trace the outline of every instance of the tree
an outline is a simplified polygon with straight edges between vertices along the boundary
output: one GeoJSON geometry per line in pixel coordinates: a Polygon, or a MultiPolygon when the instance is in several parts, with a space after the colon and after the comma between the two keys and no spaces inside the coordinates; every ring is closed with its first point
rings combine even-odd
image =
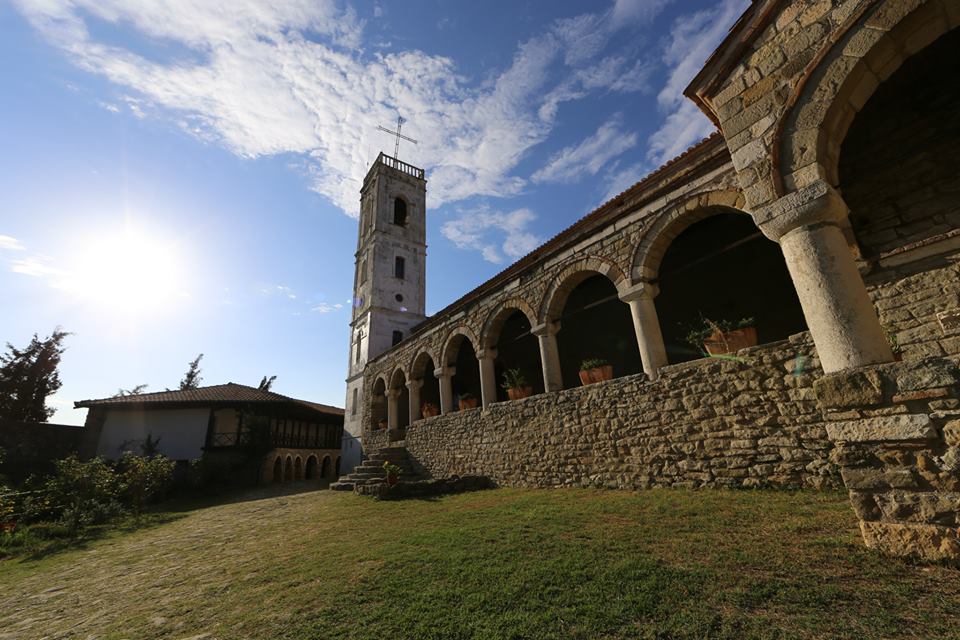
{"type": "Polygon", "coordinates": [[[149,385],[145,383],[144,384],[140,384],[128,390],[128,389],[119,388],[117,393],[112,397],[116,398],[130,396],[135,396],[143,394],[149,385]]]}
{"type": "Polygon", "coordinates": [[[52,416],[56,409],[46,407],[45,403],[48,396],[56,392],[62,386],[57,369],[64,351],[63,341],[70,334],[57,327],[50,336],[41,341],[35,333],[29,345],[23,349],[19,349],[7,342],[7,353],[0,355],[0,418],[10,420],[26,422],[44,422],[52,416]]]}
{"type": "Polygon", "coordinates": [[[264,376],[259,385],[258,389],[262,391],[270,391],[273,383],[276,379],[276,375],[268,377],[264,376]]]}
{"type": "Polygon", "coordinates": [[[179,387],[180,390],[189,390],[198,388],[202,379],[199,364],[203,357],[203,353],[200,353],[194,360],[189,363],[188,369],[184,377],[181,381],[179,387]]]}

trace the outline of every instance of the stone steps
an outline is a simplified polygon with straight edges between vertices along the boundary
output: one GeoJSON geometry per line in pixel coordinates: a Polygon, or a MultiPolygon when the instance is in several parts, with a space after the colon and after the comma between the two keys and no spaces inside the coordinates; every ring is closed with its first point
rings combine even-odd
{"type": "Polygon", "coordinates": [[[401,440],[372,454],[364,460],[349,474],[332,483],[329,488],[336,491],[351,491],[368,484],[384,481],[386,476],[383,467],[384,463],[388,462],[400,468],[401,472],[401,481],[408,481],[420,479],[410,462],[408,454],[401,440]]]}

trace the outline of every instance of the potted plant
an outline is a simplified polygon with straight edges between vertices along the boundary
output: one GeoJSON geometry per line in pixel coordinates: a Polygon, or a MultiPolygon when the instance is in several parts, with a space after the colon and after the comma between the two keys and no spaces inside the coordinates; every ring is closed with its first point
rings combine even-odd
{"type": "Polygon", "coordinates": [[[613,369],[611,364],[606,360],[602,358],[589,358],[582,361],[579,374],[582,385],[605,381],[613,379],[613,369]]]}
{"type": "Polygon", "coordinates": [[[516,368],[503,371],[503,379],[502,388],[506,390],[510,400],[516,400],[528,397],[533,394],[533,387],[529,385],[525,377],[520,369],[516,368]]]}
{"type": "Polygon", "coordinates": [[[427,418],[434,417],[440,414],[440,410],[438,405],[430,402],[424,401],[421,406],[421,414],[423,418],[427,418]]]}
{"type": "Polygon", "coordinates": [[[383,468],[386,475],[386,479],[387,485],[391,487],[395,485],[399,482],[399,477],[401,473],[400,467],[389,462],[384,462],[383,468]]]}
{"type": "Polygon", "coordinates": [[[459,401],[459,409],[462,411],[468,409],[472,409],[477,408],[478,404],[478,399],[471,393],[467,391],[460,394],[459,401]]]}
{"type": "Polygon", "coordinates": [[[750,317],[735,321],[720,320],[716,321],[706,318],[702,318],[702,323],[689,331],[685,340],[690,345],[705,355],[712,356],[727,355],[748,347],[757,346],[757,334],[754,318],[750,317]]]}

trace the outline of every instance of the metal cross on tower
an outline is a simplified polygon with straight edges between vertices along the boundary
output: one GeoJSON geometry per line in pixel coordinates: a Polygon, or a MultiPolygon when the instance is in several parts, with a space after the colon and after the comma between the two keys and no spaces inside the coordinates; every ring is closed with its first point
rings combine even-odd
{"type": "Polygon", "coordinates": [[[402,116],[398,116],[396,131],[391,130],[378,125],[379,130],[390,134],[396,136],[395,149],[393,157],[398,160],[399,145],[400,139],[403,139],[417,145],[417,140],[408,137],[401,134],[402,125],[405,121],[402,116]]]}

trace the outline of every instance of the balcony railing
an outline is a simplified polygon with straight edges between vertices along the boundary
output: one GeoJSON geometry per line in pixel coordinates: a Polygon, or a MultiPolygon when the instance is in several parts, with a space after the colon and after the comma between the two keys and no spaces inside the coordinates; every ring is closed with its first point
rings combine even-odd
{"type": "Polygon", "coordinates": [[[424,179],[424,170],[387,155],[381,152],[378,158],[378,162],[419,179],[424,179]]]}

